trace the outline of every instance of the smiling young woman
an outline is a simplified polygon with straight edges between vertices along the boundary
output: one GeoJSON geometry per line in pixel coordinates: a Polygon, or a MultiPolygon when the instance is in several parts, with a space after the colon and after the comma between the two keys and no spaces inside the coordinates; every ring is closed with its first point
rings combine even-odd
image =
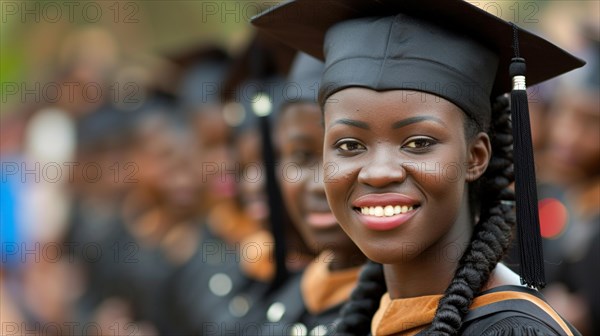
{"type": "MultiPolygon", "coordinates": [[[[435,96],[425,93],[408,96],[404,90],[380,92],[362,88],[348,88],[330,96],[338,102],[325,104],[325,118],[326,132],[324,160],[337,166],[337,173],[331,176],[327,191],[332,208],[344,229],[370,258],[384,264],[414,263],[416,272],[421,273],[431,265],[434,271],[448,262],[435,253],[424,253],[429,250],[441,251],[451,243],[462,250],[466,248],[473,225],[465,190],[466,184],[478,178],[484,171],[491,153],[489,138],[484,132],[473,139],[466,139],[464,127],[464,114],[454,105],[446,101],[435,102],[435,96]],[[449,168],[463,167],[467,169],[458,176],[447,176],[449,168]]],[[[404,272],[418,278],[425,278],[412,272],[404,272]]]]}
{"type": "Polygon", "coordinates": [[[521,285],[517,275],[499,263],[508,247],[515,222],[512,203],[516,199],[521,259],[521,283],[536,288],[543,287],[543,258],[541,254],[530,134],[526,106],[524,57],[534,62],[527,75],[528,83],[535,84],[583,65],[580,60],[542,39],[460,0],[390,1],[386,0],[318,1],[299,0],[288,2],[253,19],[255,25],[298,49],[325,60],[319,96],[324,115],[325,137],[323,152],[325,166],[332,168],[325,186],[330,207],[342,228],[372,262],[366,266],[350,301],[342,311],[336,334],[414,335],[419,334],[452,335],[573,335],[578,333],[552,309],[535,290],[521,285]],[[516,180],[516,198],[508,187],[516,180]],[[504,93],[511,91],[511,109],[504,93]],[[514,126],[514,152],[511,119],[514,126]],[[517,165],[513,171],[513,154],[517,165]]]}

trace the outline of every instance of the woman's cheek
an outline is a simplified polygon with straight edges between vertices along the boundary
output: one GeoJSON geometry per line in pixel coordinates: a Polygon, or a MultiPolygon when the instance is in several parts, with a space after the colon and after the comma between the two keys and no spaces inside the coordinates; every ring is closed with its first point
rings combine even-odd
{"type": "Polygon", "coordinates": [[[346,226],[350,215],[351,207],[347,202],[350,198],[350,193],[357,182],[358,171],[361,169],[355,165],[339,160],[331,160],[327,161],[327,156],[324,166],[325,190],[330,207],[332,211],[342,226],[346,226]]]}
{"type": "Polygon", "coordinates": [[[421,162],[418,169],[408,173],[409,176],[413,176],[415,182],[425,193],[425,197],[430,204],[440,216],[449,218],[453,217],[461,202],[463,196],[465,184],[464,175],[464,169],[461,159],[458,155],[442,155],[434,159],[421,162]]]}
{"type": "Polygon", "coordinates": [[[297,211],[297,202],[298,198],[297,183],[295,183],[289,178],[288,173],[284,167],[288,166],[290,162],[283,161],[281,165],[282,167],[279,173],[279,182],[283,193],[284,201],[288,210],[293,217],[296,217],[297,211]]]}

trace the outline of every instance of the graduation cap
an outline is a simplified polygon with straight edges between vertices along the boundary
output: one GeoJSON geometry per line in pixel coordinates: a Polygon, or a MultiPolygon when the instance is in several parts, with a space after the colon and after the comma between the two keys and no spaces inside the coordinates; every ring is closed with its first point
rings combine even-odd
{"type": "Polygon", "coordinates": [[[295,50],[266,34],[258,32],[253,38],[248,46],[241,54],[236,57],[226,77],[224,88],[222,92],[223,100],[230,100],[238,98],[239,88],[247,84],[251,81],[258,90],[265,89],[263,85],[268,84],[275,78],[284,78],[289,71],[296,52],[295,50]]]}
{"type": "Polygon", "coordinates": [[[501,19],[465,1],[459,0],[423,0],[415,1],[373,0],[296,0],[273,8],[253,18],[253,24],[262,30],[304,52],[325,61],[325,68],[319,93],[319,100],[322,105],[329,96],[347,87],[364,87],[379,91],[400,89],[423,91],[443,98],[455,104],[484,128],[488,126],[491,118],[491,98],[510,92],[514,142],[516,210],[521,254],[521,277],[524,284],[538,288],[544,286],[543,256],[540,237],[536,189],[525,80],[531,85],[541,82],[584,65],[582,61],[542,38],[501,19]],[[526,72],[525,59],[530,65],[526,72]]]}
{"type": "Polygon", "coordinates": [[[107,103],[78,120],[76,127],[77,143],[80,148],[86,150],[95,150],[106,147],[113,148],[121,146],[129,140],[129,134],[133,127],[133,115],[128,111],[120,109],[109,103],[107,103]]]}
{"type": "Polygon", "coordinates": [[[320,60],[313,57],[305,53],[301,52],[297,54],[289,74],[285,88],[284,94],[285,103],[306,102],[317,102],[318,94],[318,90],[320,86],[321,78],[324,68],[324,63],[320,60]]]}
{"type": "Polygon", "coordinates": [[[224,49],[211,45],[201,45],[183,52],[170,56],[171,60],[180,67],[180,73],[181,81],[179,91],[182,109],[189,110],[208,105],[220,103],[221,97],[221,93],[230,63],[230,57],[224,49]]]}
{"type": "Polygon", "coordinates": [[[234,58],[224,78],[221,94],[221,100],[225,102],[224,111],[224,116],[229,125],[233,127],[238,134],[257,127],[258,119],[255,108],[259,110],[258,114],[264,113],[269,114],[277,108],[281,101],[281,92],[284,79],[289,69],[296,51],[290,47],[265,34],[257,32],[252,38],[246,48],[234,58]]]}
{"type": "Polygon", "coordinates": [[[228,53],[222,48],[213,44],[201,43],[190,47],[183,48],[173,51],[165,52],[165,57],[182,69],[188,69],[200,61],[220,61],[229,59],[228,53]]]}

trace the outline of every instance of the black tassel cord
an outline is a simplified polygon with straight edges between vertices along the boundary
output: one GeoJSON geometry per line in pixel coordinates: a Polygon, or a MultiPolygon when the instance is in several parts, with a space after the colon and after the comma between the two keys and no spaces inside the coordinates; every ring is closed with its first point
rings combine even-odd
{"type": "Polygon", "coordinates": [[[278,289],[289,277],[289,273],[286,267],[286,241],[284,222],[284,215],[282,210],[284,207],[280,189],[276,178],[275,157],[271,135],[271,129],[268,115],[259,117],[262,140],[262,144],[263,158],[265,166],[267,195],[270,209],[270,219],[271,229],[275,242],[274,250],[275,268],[275,276],[272,281],[270,291],[278,289]]]}
{"type": "Polygon", "coordinates": [[[513,88],[511,92],[511,107],[514,143],[513,145],[515,173],[515,190],[516,212],[519,244],[521,282],[525,285],[539,289],[545,287],[544,265],[542,241],[540,233],[535,168],[528,107],[528,100],[525,82],[526,69],[525,60],[519,55],[518,27],[513,24],[514,57],[511,61],[510,68],[510,75],[513,81],[513,88]]]}

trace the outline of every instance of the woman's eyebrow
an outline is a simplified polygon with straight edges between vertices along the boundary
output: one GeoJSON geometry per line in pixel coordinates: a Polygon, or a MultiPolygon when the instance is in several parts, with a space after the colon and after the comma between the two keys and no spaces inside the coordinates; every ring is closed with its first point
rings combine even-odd
{"type": "Polygon", "coordinates": [[[430,116],[415,116],[417,117],[412,117],[401,120],[393,123],[391,127],[393,129],[398,129],[408,125],[420,122],[427,121],[433,121],[445,127],[447,127],[446,126],[442,120],[436,117],[430,116]]]}
{"type": "Polygon", "coordinates": [[[340,124],[352,126],[367,130],[369,130],[370,126],[366,123],[361,121],[350,119],[336,119],[332,124],[330,128],[337,124],[340,124]]]}

